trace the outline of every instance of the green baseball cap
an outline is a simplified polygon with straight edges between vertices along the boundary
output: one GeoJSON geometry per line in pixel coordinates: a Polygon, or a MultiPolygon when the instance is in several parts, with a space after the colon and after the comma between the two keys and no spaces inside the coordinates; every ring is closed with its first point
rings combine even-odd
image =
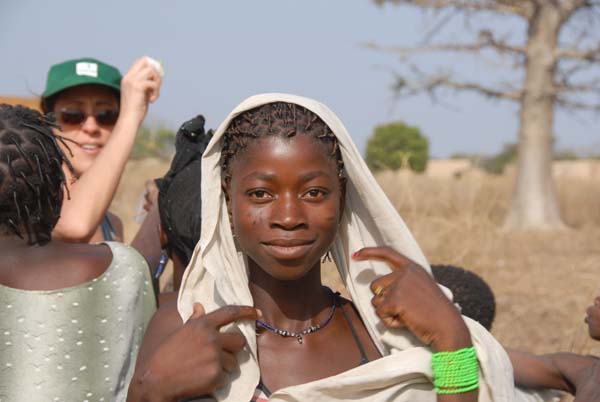
{"type": "Polygon", "coordinates": [[[47,98],[63,90],[76,86],[87,84],[94,84],[106,86],[114,89],[120,91],[121,74],[117,68],[93,58],[80,58],[66,61],[52,66],[49,70],[46,83],[46,87],[41,98],[47,98]]]}

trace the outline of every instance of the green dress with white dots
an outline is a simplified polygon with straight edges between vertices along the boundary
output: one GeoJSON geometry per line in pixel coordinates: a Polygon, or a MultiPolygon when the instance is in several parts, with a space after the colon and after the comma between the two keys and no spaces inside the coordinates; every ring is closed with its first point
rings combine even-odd
{"type": "Polygon", "coordinates": [[[155,302],[150,275],[146,261],[133,248],[121,243],[107,242],[114,256],[111,264],[103,274],[89,282],[72,287],[48,291],[19,290],[0,285],[0,402],[73,401],[125,401],[128,385],[134,370],[136,357],[146,327],[155,309],[155,302]]]}

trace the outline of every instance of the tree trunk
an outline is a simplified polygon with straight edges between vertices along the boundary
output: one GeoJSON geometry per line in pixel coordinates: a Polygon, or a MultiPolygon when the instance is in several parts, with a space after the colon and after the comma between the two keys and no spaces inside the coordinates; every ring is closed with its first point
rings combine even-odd
{"type": "Polygon", "coordinates": [[[553,137],[553,125],[555,96],[553,92],[554,86],[556,63],[555,52],[562,20],[557,6],[545,1],[529,19],[526,63],[526,72],[524,80],[524,93],[521,103],[518,155],[515,189],[510,210],[504,227],[508,229],[548,229],[564,227],[561,217],[552,175],[553,137]]]}

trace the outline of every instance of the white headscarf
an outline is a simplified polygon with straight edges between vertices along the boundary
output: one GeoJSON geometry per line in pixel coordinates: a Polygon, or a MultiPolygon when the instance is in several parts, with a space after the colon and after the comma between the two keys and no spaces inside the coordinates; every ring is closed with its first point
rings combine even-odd
{"type": "MultiPolygon", "coordinates": [[[[330,109],[317,101],[293,95],[273,93],[253,96],[244,101],[234,109],[216,131],[203,156],[202,163],[202,220],[201,237],[184,276],[178,302],[178,309],[184,321],[191,316],[193,302],[201,302],[208,312],[226,305],[254,305],[249,289],[245,257],[235,248],[224,195],[222,191],[220,162],[223,134],[232,120],[241,113],[268,103],[285,102],[299,105],[315,113],[326,123],[336,136],[341,149],[347,179],[346,204],[340,227],[332,248],[332,255],[341,277],[375,344],[384,357],[335,376],[277,391],[271,396],[270,401],[313,401],[336,402],[351,399],[355,401],[437,401],[432,385],[431,350],[425,347],[407,330],[388,330],[376,315],[370,301],[372,296],[369,285],[375,278],[391,273],[391,268],[384,263],[373,261],[358,262],[351,259],[352,252],[368,246],[390,246],[430,271],[429,266],[421,250],[403,221],[371,174],[341,121],[330,109]]],[[[512,401],[515,397],[511,364],[502,347],[484,328],[470,319],[466,319],[481,364],[479,401],[512,401]]],[[[245,322],[230,325],[241,330],[247,340],[247,347],[237,355],[241,371],[232,376],[232,382],[213,396],[216,400],[226,402],[245,402],[250,400],[260,379],[254,323],[245,322]]]]}

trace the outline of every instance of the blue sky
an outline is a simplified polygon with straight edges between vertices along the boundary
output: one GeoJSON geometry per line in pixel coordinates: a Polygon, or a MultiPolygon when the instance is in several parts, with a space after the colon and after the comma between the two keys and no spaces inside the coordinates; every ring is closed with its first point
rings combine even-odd
{"type": "MultiPolygon", "coordinates": [[[[404,7],[377,7],[367,0],[333,0],[203,1],[199,0],[93,1],[56,0],[47,2],[28,0],[2,0],[0,7],[0,51],[2,55],[2,73],[0,77],[0,95],[26,95],[42,93],[48,66],[69,58],[92,56],[114,64],[124,72],[138,56],[149,55],[165,62],[166,75],[160,99],[151,109],[146,123],[176,128],[186,119],[200,113],[204,114],[210,127],[216,127],[232,108],[246,97],[259,92],[282,91],[313,97],[327,104],[341,117],[360,149],[364,150],[367,139],[377,124],[399,120],[418,126],[430,140],[431,152],[436,157],[444,157],[456,152],[495,153],[505,143],[516,140],[518,125],[518,108],[509,102],[488,101],[474,95],[449,94],[436,104],[425,96],[395,100],[390,88],[393,82],[391,71],[399,67],[398,56],[366,49],[361,43],[374,42],[385,45],[418,43],[431,25],[432,16],[404,7]]],[[[576,117],[559,112],[555,122],[559,148],[585,149],[594,146],[600,148],[599,134],[600,120],[589,115],[576,117]]],[[[483,80],[500,75],[505,67],[492,63],[478,65],[464,56],[440,55],[418,59],[423,67],[437,64],[454,70],[465,76],[483,80]]],[[[477,20],[479,25],[498,24],[516,40],[522,35],[523,27],[515,21],[484,20],[477,20]]],[[[442,39],[460,37],[465,29],[463,23],[453,23],[444,31],[442,39]]],[[[518,80],[518,75],[504,73],[509,79],[518,80]]]]}

